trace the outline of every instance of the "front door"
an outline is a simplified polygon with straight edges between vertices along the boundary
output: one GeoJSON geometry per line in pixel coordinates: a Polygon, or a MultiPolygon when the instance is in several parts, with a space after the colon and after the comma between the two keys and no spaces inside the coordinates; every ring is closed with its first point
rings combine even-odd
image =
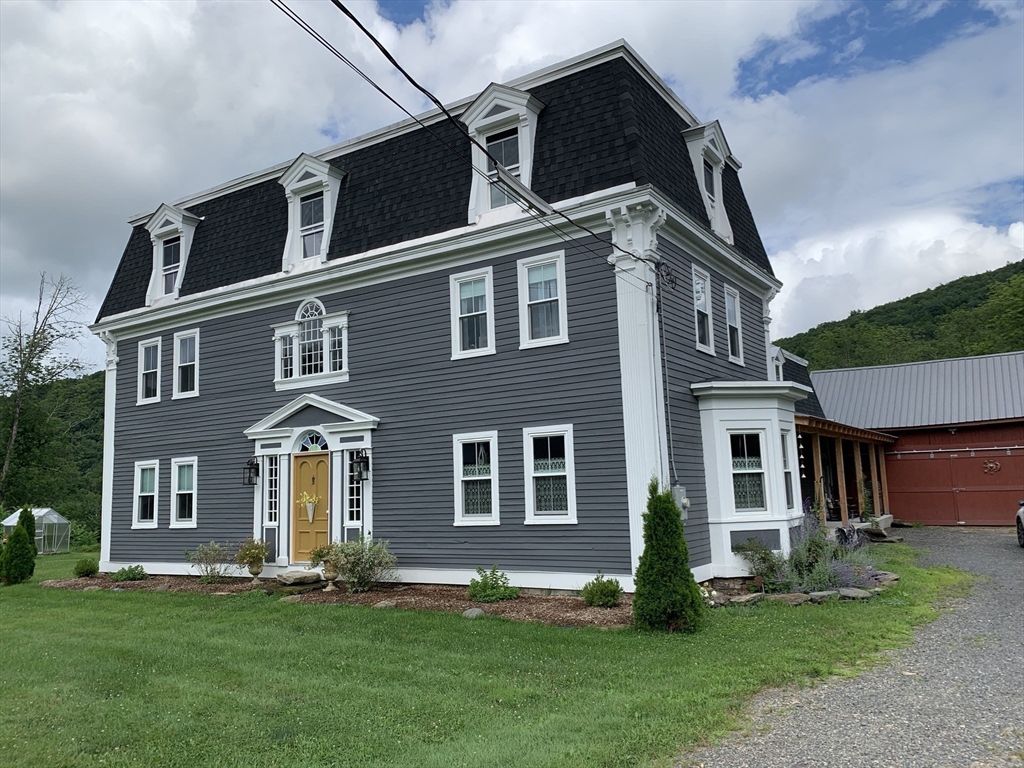
{"type": "Polygon", "coordinates": [[[329,457],[328,452],[308,452],[294,455],[293,461],[292,532],[292,562],[308,562],[310,550],[328,543],[328,533],[329,529],[328,512],[330,492],[329,457]],[[307,498],[316,498],[311,515],[306,503],[298,502],[304,493],[307,498]]]}

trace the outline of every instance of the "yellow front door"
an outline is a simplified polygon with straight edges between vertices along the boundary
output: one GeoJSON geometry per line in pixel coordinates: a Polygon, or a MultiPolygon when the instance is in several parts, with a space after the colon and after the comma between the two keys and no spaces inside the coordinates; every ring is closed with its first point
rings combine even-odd
{"type": "Polygon", "coordinates": [[[330,493],[329,466],[329,454],[325,452],[295,454],[293,459],[292,534],[292,562],[309,562],[309,551],[317,547],[328,543],[328,505],[330,493]],[[299,499],[304,492],[309,497],[318,497],[313,507],[312,519],[305,503],[299,503],[299,499]]]}

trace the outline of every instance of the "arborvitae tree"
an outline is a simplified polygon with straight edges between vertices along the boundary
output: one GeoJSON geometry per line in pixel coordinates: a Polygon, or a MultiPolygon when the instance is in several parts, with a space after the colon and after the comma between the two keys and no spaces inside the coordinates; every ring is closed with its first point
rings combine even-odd
{"type": "Polygon", "coordinates": [[[8,584],[17,584],[28,580],[34,571],[35,557],[35,550],[23,526],[19,523],[10,535],[3,553],[3,579],[8,584]]]}
{"type": "Polygon", "coordinates": [[[688,564],[688,553],[679,509],[672,496],[671,490],[659,491],[658,480],[652,479],[649,488],[649,499],[643,527],[645,547],[639,561],[635,584],[636,590],[633,602],[634,623],[638,628],[674,631],[695,632],[701,627],[706,612],[700,592],[688,564]]]}
{"type": "Polygon", "coordinates": [[[36,543],[35,521],[34,516],[30,507],[26,506],[21,509],[18,520],[18,525],[23,527],[28,536],[33,551],[32,566],[32,570],[29,576],[34,575],[35,558],[38,556],[38,549],[36,543]]]}

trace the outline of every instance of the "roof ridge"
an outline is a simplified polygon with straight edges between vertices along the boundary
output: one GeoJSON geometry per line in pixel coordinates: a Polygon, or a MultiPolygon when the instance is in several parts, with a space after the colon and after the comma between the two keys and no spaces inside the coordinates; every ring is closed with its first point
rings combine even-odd
{"type": "Polygon", "coordinates": [[[884,368],[892,368],[949,363],[967,360],[976,360],[984,358],[1006,357],[1018,355],[1024,355],[1024,349],[1014,351],[981,355],[970,355],[952,358],[942,358],[929,360],[871,366],[860,366],[845,368],[822,369],[811,371],[811,375],[866,370],[876,370],[884,368]]]}

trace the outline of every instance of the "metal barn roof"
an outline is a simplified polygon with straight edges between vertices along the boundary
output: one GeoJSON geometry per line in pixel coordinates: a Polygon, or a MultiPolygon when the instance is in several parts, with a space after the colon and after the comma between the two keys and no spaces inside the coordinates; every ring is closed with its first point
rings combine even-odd
{"type": "Polygon", "coordinates": [[[877,429],[932,426],[1015,419],[1024,419],[1024,351],[1001,354],[883,366],[817,371],[811,372],[811,379],[826,416],[832,420],[867,429],[877,429]]]}

